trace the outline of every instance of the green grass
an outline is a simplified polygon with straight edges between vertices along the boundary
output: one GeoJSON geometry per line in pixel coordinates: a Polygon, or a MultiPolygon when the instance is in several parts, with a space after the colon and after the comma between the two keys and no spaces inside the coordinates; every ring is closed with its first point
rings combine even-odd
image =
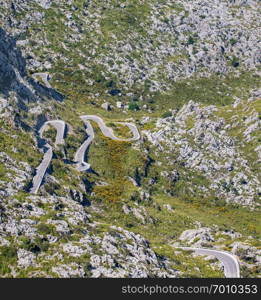
{"type": "Polygon", "coordinates": [[[133,188],[132,184],[127,180],[127,176],[133,175],[136,164],[142,164],[141,155],[140,153],[132,149],[131,143],[112,140],[103,136],[98,128],[96,124],[92,124],[95,130],[95,142],[91,145],[89,153],[89,161],[93,169],[110,184],[107,186],[96,186],[94,190],[98,198],[105,199],[112,201],[120,201],[122,197],[124,198],[133,188]]]}
{"type": "Polygon", "coordinates": [[[205,104],[214,104],[220,106],[231,104],[234,100],[233,96],[247,98],[250,94],[250,90],[259,87],[260,78],[249,72],[242,71],[239,78],[232,74],[226,76],[214,75],[208,78],[195,78],[187,80],[181,80],[173,84],[173,88],[168,92],[164,94],[159,93],[155,95],[155,102],[158,103],[161,109],[168,107],[173,108],[177,107],[179,108],[190,100],[205,104]]]}
{"type": "Polygon", "coordinates": [[[6,181],[7,179],[6,175],[7,171],[7,168],[6,170],[5,165],[1,164],[0,165],[0,180],[2,181],[6,181]]]}
{"type": "Polygon", "coordinates": [[[57,132],[55,128],[50,125],[48,125],[43,134],[43,138],[47,139],[50,144],[53,145],[55,144],[57,132]]]}
{"type": "Polygon", "coordinates": [[[27,162],[32,166],[36,166],[39,164],[42,155],[40,154],[38,149],[37,149],[32,137],[32,133],[16,129],[9,125],[5,124],[3,120],[1,120],[0,123],[1,130],[0,135],[0,150],[6,153],[13,159],[18,162],[27,162]]]}
{"type": "Polygon", "coordinates": [[[215,224],[224,229],[231,228],[239,232],[243,233],[247,236],[250,235],[259,240],[261,236],[261,226],[260,211],[250,211],[249,209],[238,206],[231,206],[227,205],[223,207],[208,207],[204,205],[196,204],[190,204],[183,201],[177,198],[169,198],[163,195],[158,198],[157,202],[161,204],[166,203],[170,203],[174,208],[177,215],[179,211],[182,216],[191,216],[195,221],[197,220],[201,222],[207,226],[211,226],[215,224]]]}
{"type": "Polygon", "coordinates": [[[128,139],[133,137],[132,133],[129,128],[125,125],[117,123],[109,122],[105,125],[112,128],[115,135],[116,136],[119,138],[124,139],[128,139]]]}
{"type": "Polygon", "coordinates": [[[13,266],[16,264],[17,260],[17,249],[13,246],[4,246],[0,247],[0,277],[4,277],[11,273],[11,266],[13,266]]]}
{"type": "Polygon", "coordinates": [[[149,6],[147,3],[143,3],[141,6],[139,0],[134,0],[128,4],[126,8],[123,9],[119,7],[106,8],[105,15],[101,20],[100,24],[101,26],[101,30],[105,38],[110,36],[113,33],[121,37],[125,37],[126,33],[130,34],[134,32],[138,32],[142,34],[146,33],[144,29],[140,24],[140,23],[145,21],[146,18],[149,13],[149,6]]]}

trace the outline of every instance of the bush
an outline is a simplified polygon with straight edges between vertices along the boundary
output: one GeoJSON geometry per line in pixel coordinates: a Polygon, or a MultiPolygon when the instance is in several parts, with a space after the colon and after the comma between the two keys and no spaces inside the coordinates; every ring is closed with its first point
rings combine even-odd
{"type": "Polygon", "coordinates": [[[47,225],[47,224],[40,223],[37,227],[39,233],[42,234],[51,234],[53,233],[53,229],[51,225],[47,225]]]}
{"type": "Polygon", "coordinates": [[[43,251],[47,251],[49,247],[49,243],[47,239],[44,238],[42,239],[38,237],[34,239],[34,241],[28,238],[23,238],[22,241],[22,248],[24,248],[26,250],[34,253],[37,254],[43,251]]]}
{"type": "Polygon", "coordinates": [[[113,90],[109,91],[109,94],[113,96],[116,96],[120,94],[121,92],[121,90],[117,89],[111,89],[113,90]]]}
{"type": "Polygon", "coordinates": [[[187,41],[188,45],[191,45],[195,43],[195,40],[191,35],[188,39],[188,43],[187,41]]]}
{"type": "Polygon", "coordinates": [[[165,112],[164,112],[161,117],[164,118],[171,117],[172,115],[173,114],[169,111],[165,112]]]}
{"type": "Polygon", "coordinates": [[[128,107],[128,109],[132,111],[137,111],[141,109],[139,107],[138,104],[134,103],[130,103],[128,107]]]}
{"type": "Polygon", "coordinates": [[[10,266],[16,264],[17,256],[17,252],[15,247],[11,246],[4,246],[0,248],[0,277],[6,276],[7,274],[11,272],[11,270],[10,266]]]}
{"type": "Polygon", "coordinates": [[[11,246],[3,246],[1,249],[1,255],[6,258],[8,259],[12,258],[16,258],[17,256],[17,252],[15,247],[11,246]]]}
{"type": "Polygon", "coordinates": [[[232,66],[236,68],[237,67],[240,65],[239,59],[237,57],[233,56],[231,63],[232,66]]]}
{"type": "Polygon", "coordinates": [[[236,44],[237,42],[237,40],[233,38],[230,40],[230,43],[232,46],[236,44]]]}
{"type": "Polygon", "coordinates": [[[44,186],[45,190],[47,193],[52,195],[55,194],[55,190],[56,191],[60,188],[59,184],[52,182],[50,182],[44,186]]]}
{"type": "Polygon", "coordinates": [[[64,152],[63,145],[58,145],[56,150],[54,152],[55,157],[58,159],[63,159],[64,157],[64,152]]]}

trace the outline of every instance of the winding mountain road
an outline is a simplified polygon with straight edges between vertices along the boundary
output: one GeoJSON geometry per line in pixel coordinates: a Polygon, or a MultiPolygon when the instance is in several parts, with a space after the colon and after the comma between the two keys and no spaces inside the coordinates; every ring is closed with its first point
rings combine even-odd
{"type": "MultiPolygon", "coordinates": [[[[51,146],[47,142],[43,147],[43,148],[47,148],[47,150],[44,154],[43,160],[36,170],[36,174],[33,179],[32,186],[32,187],[29,192],[36,195],[42,183],[48,167],[49,166],[53,156],[53,150],[51,146]]],[[[55,145],[56,146],[64,143],[64,135],[66,126],[64,121],[58,120],[54,120],[52,121],[48,121],[44,123],[44,124],[39,131],[40,138],[43,138],[43,134],[47,126],[50,125],[54,127],[57,131],[55,145]]]]}
{"type": "Polygon", "coordinates": [[[85,115],[80,117],[84,122],[86,126],[86,132],[88,136],[87,140],[83,143],[76,153],[74,159],[74,160],[77,164],[77,169],[80,171],[85,171],[89,170],[91,166],[86,162],[85,161],[86,152],[94,138],[94,131],[92,126],[90,122],[88,121],[93,121],[97,123],[102,132],[104,136],[108,137],[114,140],[120,141],[124,141],[128,142],[135,141],[140,139],[140,135],[138,130],[136,126],[134,124],[126,122],[115,122],[122,125],[126,125],[129,128],[133,135],[133,137],[128,139],[122,139],[115,136],[112,129],[108,127],[107,127],[102,118],[99,117],[94,115],[85,115]]]}
{"type": "Polygon", "coordinates": [[[210,249],[198,248],[184,247],[180,247],[180,249],[185,250],[193,251],[197,254],[204,255],[210,255],[215,257],[221,262],[224,267],[224,273],[226,278],[240,278],[240,269],[238,261],[236,257],[228,252],[210,249]]]}
{"type": "MultiPolygon", "coordinates": [[[[101,130],[103,135],[117,141],[135,141],[140,139],[140,135],[138,129],[134,124],[126,122],[116,122],[128,127],[134,136],[128,139],[122,139],[115,136],[112,129],[108,127],[100,117],[93,115],[85,115],[80,117],[84,122],[86,126],[86,132],[88,137],[76,152],[74,159],[77,164],[76,166],[79,171],[84,171],[89,170],[91,166],[85,160],[86,152],[88,149],[95,136],[93,128],[90,121],[96,122],[101,130]]],[[[221,262],[224,267],[224,273],[226,278],[240,278],[240,270],[237,258],[228,252],[210,249],[186,247],[179,247],[178,248],[187,251],[193,251],[197,254],[202,255],[210,255],[216,257],[221,262]]],[[[49,166],[53,156],[53,148],[47,143],[42,147],[47,150],[41,163],[36,170],[36,174],[33,179],[33,183],[30,192],[34,194],[37,193],[42,183],[48,167],[49,166]]],[[[66,126],[65,122],[61,120],[46,121],[39,131],[40,138],[43,138],[43,134],[47,126],[50,125],[54,127],[57,131],[55,145],[56,146],[64,143],[64,137],[66,126]]]]}
{"type": "MultiPolygon", "coordinates": [[[[114,140],[123,141],[133,141],[137,140],[141,137],[137,128],[134,124],[126,122],[117,122],[117,123],[128,126],[133,134],[133,137],[129,139],[121,139],[117,137],[113,134],[113,130],[105,125],[104,121],[100,117],[93,115],[85,115],[80,118],[85,122],[86,128],[86,132],[88,136],[87,140],[83,143],[76,153],[74,159],[77,164],[76,166],[79,171],[84,171],[89,170],[91,166],[85,160],[86,152],[94,138],[94,131],[92,126],[89,120],[94,121],[98,124],[102,132],[105,136],[110,138],[114,140]]],[[[29,193],[37,194],[38,191],[42,183],[48,167],[49,166],[53,156],[53,150],[51,146],[47,142],[43,147],[44,150],[47,149],[44,154],[43,160],[36,170],[36,174],[33,179],[32,186],[29,193]]],[[[40,137],[43,138],[43,134],[47,126],[50,125],[54,127],[57,131],[55,145],[56,146],[64,143],[64,136],[66,125],[64,121],[60,120],[52,120],[44,123],[39,132],[40,137]]]]}

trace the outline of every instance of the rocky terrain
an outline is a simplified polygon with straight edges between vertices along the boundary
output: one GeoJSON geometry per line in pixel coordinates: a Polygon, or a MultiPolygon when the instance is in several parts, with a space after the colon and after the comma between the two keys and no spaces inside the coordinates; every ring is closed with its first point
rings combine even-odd
{"type": "Polygon", "coordinates": [[[261,110],[260,73],[260,2],[255,0],[203,1],[136,0],[116,1],[0,0],[0,277],[224,277],[223,265],[214,257],[192,254],[180,247],[199,247],[226,251],[238,258],[242,277],[259,277],[261,268],[260,237],[261,232],[260,215],[261,110]],[[116,122],[130,122],[136,124],[141,135],[139,141],[125,142],[107,139],[93,122],[95,138],[86,154],[92,169],[81,173],[75,166],[74,155],[87,137],[81,115],[99,115],[110,128],[123,139],[130,138],[128,129],[116,122]],[[33,178],[44,154],[44,137],[53,146],[56,132],[50,127],[40,137],[39,130],[47,120],[63,120],[67,126],[63,145],[54,146],[51,164],[37,195],[30,194],[33,178]]]}
{"type": "Polygon", "coordinates": [[[243,1],[201,1],[163,1],[153,0],[146,3],[142,0],[128,1],[55,1],[20,1],[1,1],[0,14],[4,29],[16,37],[18,43],[27,59],[29,72],[49,71],[52,75],[54,81],[64,90],[68,84],[78,94],[87,96],[97,101],[97,97],[101,96],[112,102],[115,97],[126,103],[133,101],[149,102],[156,97],[158,92],[167,91],[171,92],[174,81],[196,76],[207,77],[213,74],[228,74],[232,72],[240,73],[243,68],[254,72],[260,62],[260,28],[258,24],[260,13],[260,2],[255,0],[243,1]]]}
{"type": "MultiPolygon", "coordinates": [[[[215,106],[201,106],[197,103],[191,101],[180,110],[172,116],[162,119],[156,121],[155,128],[151,131],[147,130],[142,132],[155,147],[159,149],[157,157],[163,152],[166,160],[174,166],[181,163],[185,168],[198,173],[206,180],[199,187],[202,191],[196,191],[198,196],[200,192],[203,198],[208,193],[214,193],[219,199],[231,203],[245,205],[249,207],[260,206],[259,200],[261,195],[260,184],[260,173],[256,172],[260,165],[261,150],[260,147],[260,134],[261,122],[258,110],[260,106],[260,92],[257,97],[252,98],[245,102],[239,101],[230,108],[223,109],[219,109],[215,106]],[[248,152],[251,146],[251,154],[248,152]],[[236,128],[236,135],[234,132],[236,128]]],[[[161,172],[161,176],[167,178],[175,184],[182,180],[182,175],[179,171],[174,169],[170,173],[166,171],[161,172]]],[[[193,186],[188,191],[193,194],[193,186]]]]}

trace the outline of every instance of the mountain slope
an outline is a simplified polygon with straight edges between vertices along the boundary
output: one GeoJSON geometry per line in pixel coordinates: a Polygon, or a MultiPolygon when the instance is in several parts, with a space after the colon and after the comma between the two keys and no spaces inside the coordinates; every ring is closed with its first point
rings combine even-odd
{"type": "Polygon", "coordinates": [[[179,247],[210,248],[231,252],[240,261],[241,277],[260,277],[260,180],[260,113],[260,46],[258,21],[260,16],[260,2],[252,0],[226,1],[175,1],[143,0],[121,1],[46,0],[36,1],[0,1],[0,106],[0,277],[223,277],[224,273],[220,262],[213,257],[202,257],[184,250],[179,247]],[[87,138],[83,115],[97,115],[122,139],[130,138],[129,130],[117,122],[130,122],[136,125],[141,135],[138,141],[127,142],[112,140],[104,136],[94,121],[94,138],[85,158],[92,168],[87,172],[80,172],[74,161],[75,154],[87,138]],[[34,175],[44,156],[46,142],[53,147],[53,157],[37,196],[29,193],[34,175]],[[66,127],[63,145],[55,145],[56,129],[49,125],[41,138],[39,130],[47,120],[64,120],[66,127]]]}

